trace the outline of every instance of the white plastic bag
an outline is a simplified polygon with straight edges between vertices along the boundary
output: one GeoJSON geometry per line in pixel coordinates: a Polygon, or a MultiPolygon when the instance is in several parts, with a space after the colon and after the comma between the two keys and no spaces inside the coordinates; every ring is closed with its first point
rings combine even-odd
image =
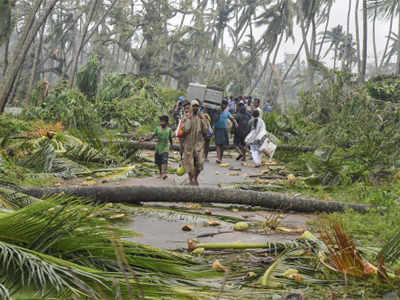
{"type": "Polygon", "coordinates": [[[269,138],[266,138],[264,142],[261,146],[259,150],[262,152],[266,154],[272,159],[277,148],[277,145],[272,142],[269,138]]]}

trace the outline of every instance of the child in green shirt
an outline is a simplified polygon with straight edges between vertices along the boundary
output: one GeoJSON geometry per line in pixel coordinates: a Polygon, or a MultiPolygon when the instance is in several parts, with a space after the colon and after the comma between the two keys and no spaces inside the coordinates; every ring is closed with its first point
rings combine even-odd
{"type": "Polygon", "coordinates": [[[155,154],[155,163],[158,167],[160,172],[160,178],[167,179],[168,161],[170,144],[172,148],[173,143],[172,139],[173,135],[172,130],[169,126],[168,128],[169,117],[165,115],[160,117],[160,127],[157,127],[153,135],[147,140],[151,140],[155,138],[157,139],[156,149],[155,154]]]}

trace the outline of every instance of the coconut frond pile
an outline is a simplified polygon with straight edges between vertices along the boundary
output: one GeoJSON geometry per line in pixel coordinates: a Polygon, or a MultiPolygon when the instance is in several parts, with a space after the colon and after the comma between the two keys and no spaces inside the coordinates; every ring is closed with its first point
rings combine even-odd
{"type": "Polygon", "coordinates": [[[89,296],[94,299],[107,299],[105,295],[121,295],[119,299],[133,299],[142,293],[146,299],[156,299],[163,296],[172,299],[207,299],[193,296],[196,290],[200,291],[202,284],[193,282],[189,284],[186,280],[215,275],[211,269],[201,265],[189,256],[145,246],[124,240],[135,232],[118,229],[101,216],[106,208],[102,206],[88,206],[81,200],[63,196],[42,201],[37,199],[34,203],[16,211],[2,210],[0,217],[0,266],[2,281],[2,299],[18,298],[22,295],[37,295],[44,299],[51,296],[63,299],[72,296],[76,298],[89,296]]]}
{"type": "MultiPolygon", "coordinates": [[[[17,184],[30,185],[42,185],[41,181],[47,185],[54,183],[59,179],[71,179],[88,177],[90,181],[93,178],[99,182],[119,180],[134,176],[140,177],[153,174],[153,170],[145,168],[138,163],[138,150],[133,147],[127,147],[111,145],[104,145],[93,135],[85,139],[85,131],[76,132],[65,129],[61,122],[52,124],[41,122],[33,122],[28,129],[25,125],[14,131],[15,135],[11,137],[5,136],[3,140],[3,147],[0,147],[0,174],[17,184]],[[84,137],[77,137],[76,133],[84,137]]],[[[15,124],[14,118],[10,118],[8,123],[15,124]]]]}

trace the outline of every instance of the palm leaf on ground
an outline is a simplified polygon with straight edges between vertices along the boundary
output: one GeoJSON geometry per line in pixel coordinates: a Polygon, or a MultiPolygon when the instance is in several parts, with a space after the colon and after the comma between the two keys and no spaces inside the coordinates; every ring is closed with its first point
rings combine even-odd
{"type": "MultiPolygon", "coordinates": [[[[132,232],[111,227],[108,222],[97,217],[101,208],[86,206],[81,201],[63,196],[63,198],[55,198],[40,202],[10,214],[0,219],[0,239],[12,243],[16,243],[21,246],[67,259],[84,265],[113,271],[119,267],[115,263],[114,248],[110,241],[116,239],[132,236],[132,232]]],[[[165,250],[157,249],[127,241],[121,241],[123,247],[130,265],[147,271],[151,270],[171,274],[196,277],[203,273],[198,268],[190,269],[189,267],[197,264],[189,257],[165,250]]]]}

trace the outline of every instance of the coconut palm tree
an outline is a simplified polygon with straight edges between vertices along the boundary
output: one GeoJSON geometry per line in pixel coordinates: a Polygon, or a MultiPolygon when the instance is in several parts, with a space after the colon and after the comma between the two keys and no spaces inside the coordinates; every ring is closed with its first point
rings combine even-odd
{"type": "Polygon", "coordinates": [[[365,80],[366,72],[367,61],[368,45],[368,15],[367,4],[368,0],[363,0],[362,4],[363,20],[363,39],[362,58],[362,62],[360,78],[362,82],[365,80]]]}
{"type": "Polygon", "coordinates": [[[370,7],[377,8],[379,14],[384,17],[390,20],[389,30],[389,34],[387,38],[387,42],[385,48],[384,55],[381,61],[381,68],[384,64],[384,59],[386,59],[386,62],[389,62],[393,54],[397,56],[396,69],[396,73],[400,75],[400,50],[397,46],[397,42],[392,44],[392,51],[387,53],[389,44],[392,39],[393,33],[392,29],[394,18],[398,17],[397,18],[398,22],[397,29],[397,36],[400,36],[400,2],[396,0],[369,0],[370,7]],[[388,57],[385,56],[388,55],[388,57]]]}
{"type": "Polygon", "coordinates": [[[333,69],[336,70],[338,54],[340,46],[344,39],[344,34],[342,25],[338,25],[329,31],[322,33],[324,37],[321,41],[321,44],[325,43],[329,43],[329,45],[324,57],[326,57],[332,50],[334,51],[333,64],[333,69]]]}
{"type": "MultiPolygon", "coordinates": [[[[266,7],[265,7],[263,12],[256,18],[256,27],[266,27],[259,42],[259,48],[266,50],[267,54],[263,66],[259,75],[254,82],[249,92],[252,93],[260,81],[269,65],[271,56],[275,48],[272,65],[276,60],[279,48],[285,36],[287,41],[289,38],[293,38],[293,31],[294,21],[296,14],[295,3],[291,0],[283,0],[266,7]]],[[[269,77],[272,78],[272,72],[269,77]]]]}
{"type": "MultiPolygon", "coordinates": [[[[334,2],[334,0],[325,1],[321,0],[305,1],[307,0],[299,0],[296,2],[297,12],[297,21],[300,27],[304,44],[304,48],[306,56],[308,61],[315,60],[320,52],[321,48],[317,51],[317,40],[318,36],[317,31],[319,25],[325,22],[325,25],[330,14],[330,10],[334,2]],[[311,28],[311,38],[309,38],[309,28],[311,28]]],[[[312,85],[313,79],[313,70],[310,64],[308,68],[307,82],[309,87],[312,85]]]]}

